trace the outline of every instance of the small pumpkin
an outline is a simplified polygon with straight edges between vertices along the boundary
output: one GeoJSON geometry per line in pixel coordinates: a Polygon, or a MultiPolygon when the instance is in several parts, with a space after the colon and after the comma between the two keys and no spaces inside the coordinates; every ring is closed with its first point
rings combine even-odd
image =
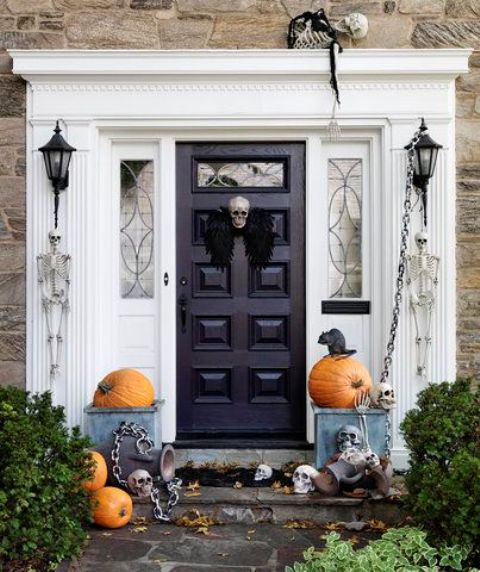
{"type": "Polygon", "coordinates": [[[93,512],[93,519],[96,524],[105,528],[115,529],[125,526],[129,521],[132,515],[133,507],[132,500],[129,494],[118,488],[109,486],[101,488],[93,492],[92,496],[93,512]]]}
{"type": "Polygon", "coordinates": [[[89,453],[90,458],[94,461],[94,465],[91,469],[91,478],[87,480],[83,483],[84,488],[90,491],[95,491],[105,486],[107,479],[108,474],[106,462],[103,456],[99,453],[95,451],[89,453]]]}
{"type": "Polygon", "coordinates": [[[154,389],[152,384],[148,378],[142,373],[134,369],[125,368],[114,371],[108,374],[98,385],[94,395],[93,401],[94,407],[143,407],[150,406],[154,399],[154,389]]]}
{"type": "Polygon", "coordinates": [[[326,356],[314,365],[309,375],[308,388],[310,396],[316,405],[320,407],[341,408],[353,408],[355,404],[355,398],[358,392],[369,392],[373,385],[369,372],[363,364],[352,357],[326,356]]]}

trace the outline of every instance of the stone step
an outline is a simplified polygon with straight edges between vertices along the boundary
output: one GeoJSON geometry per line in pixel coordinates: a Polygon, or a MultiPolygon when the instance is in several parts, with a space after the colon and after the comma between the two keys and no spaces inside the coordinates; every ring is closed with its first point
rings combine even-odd
{"type": "MultiPolygon", "coordinates": [[[[314,492],[308,495],[284,494],[265,487],[236,489],[219,487],[201,487],[199,496],[185,496],[185,491],[181,491],[180,500],[173,513],[173,520],[189,514],[194,510],[215,520],[218,524],[239,523],[251,524],[259,523],[283,524],[293,520],[307,520],[319,524],[331,522],[343,522],[380,520],[388,524],[398,524],[404,519],[404,513],[401,500],[395,499],[383,499],[379,500],[344,497],[326,497],[314,492]]],[[[148,521],[154,520],[152,512],[153,505],[149,498],[134,497],[134,508],[133,519],[144,516],[148,521]]],[[[166,495],[162,494],[162,507],[166,507],[166,495]]]]}

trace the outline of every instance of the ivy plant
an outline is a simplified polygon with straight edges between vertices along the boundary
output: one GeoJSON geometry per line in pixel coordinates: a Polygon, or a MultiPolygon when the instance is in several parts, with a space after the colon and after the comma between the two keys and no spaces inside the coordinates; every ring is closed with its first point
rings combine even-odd
{"type": "Polygon", "coordinates": [[[397,529],[391,529],[384,533],[380,539],[372,541],[363,548],[355,550],[350,541],[343,541],[337,532],[332,532],[326,536],[326,545],[324,550],[320,551],[316,550],[312,547],[304,552],[304,561],[295,563],[292,567],[286,566],[286,572],[390,572],[398,571],[405,572],[425,571],[434,572],[442,570],[464,570],[463,564],[468,552],[468,548],[457,546],[446,548],[436,549],[427,542],[425,532],[418,528],[412,527],[406,527],[397,529]]]}
{"type": "Polygon", "coordinates": [[[77,553],[86,539],[85,524],[92,521],[88,495],[81,484],[89,477],[90,463],[86,449],[90,444],[88,439],[81,436],[78,426],[70,431],[66,428],[63,407],[53,406],[51,393],[31,395],[17,388],[0,388],[0,530],[0,570],[53,570],[60,561],[77,553]]]}

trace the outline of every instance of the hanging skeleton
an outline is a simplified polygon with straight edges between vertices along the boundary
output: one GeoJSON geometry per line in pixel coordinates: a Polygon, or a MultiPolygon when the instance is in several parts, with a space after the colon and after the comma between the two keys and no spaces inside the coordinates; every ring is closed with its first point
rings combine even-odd
{"type": "Polygon", "coordinates": [[[332,26],[322,8],[314,13],[307,11],[291,20],[288,32],[288,48],[293,49],[328,49],[330,54],[330,83],[334,97],[331,119],[328,127],[331,140],[336,140],[340,134],[340,129],[336,117],[337,108],[340,104],[339,90],[337,73],[338,61],[338,55],[344,50],[337,39],[337,32],[346,33],[350,38],[359,39],[365,37],[368,30],[368,20],[363,14],[353,13],[339,21],[336,25],[332,26]]]}
{"type": "Polygon", "coordinates": [[[205,234],[206,251],[211,257],[211,263],[217,267],[223,269],[232,261],[234,252],[234,241],[236,236],[243,236],[245,252],[252,267],[257,268],[265,268],[272,256],[275,236],[273,218],[270,213],[261,208],[255,208],[251,209],[249,201],[243,197],[239,196],[230,200],[228,209],[223,207],[211,213],[207,220],[205,234]]]}
{"type": "Polygon", "coordinates": [[[417,359],[417,373],[426,378],[428,359],[432,341],[431,332],[432,318],[436,300],[436,291],[438,283],[438,274],[439,258],[427,252],[428,235],[424,232],[418,232],[415,236],[415,242],[418,250],[418,254],[407,255],[407,283],[410,289],[410,305],[414,318],[416,333],[417,359]]]}
{"type": "Polygon", "coordinates": [[[56,229],[49,232],[50,253],[37,255],[38,281],[41,287],[42,295],[42,303],[47,325],[50,366],[50,379],[52,383],[59,372],[63,341],[63,328],[66,316],[69,310],[70,263],[71,257],[58,251],[62,236],[56,229]]]}

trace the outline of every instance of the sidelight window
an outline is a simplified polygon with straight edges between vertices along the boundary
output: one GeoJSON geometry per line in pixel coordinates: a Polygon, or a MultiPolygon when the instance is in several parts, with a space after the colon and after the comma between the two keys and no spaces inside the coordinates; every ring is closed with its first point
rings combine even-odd
{"type": "Polygon", "coordinates": [[[362,160],[353,158],[345,159],[330,158],[328,162],[329,231],[329,265],[328,270],[329,298],[362,298],[362,233],[362,160]]]}
{"type": "Polygon", "coordinates": [[[120,289],[122,298],[154,298],[154,256],[153,205],[154,173],[153,160],[121,160],[120,165],[120,172],[121,180],[120,191],[121,195],[120,200],[120,289]]]}

